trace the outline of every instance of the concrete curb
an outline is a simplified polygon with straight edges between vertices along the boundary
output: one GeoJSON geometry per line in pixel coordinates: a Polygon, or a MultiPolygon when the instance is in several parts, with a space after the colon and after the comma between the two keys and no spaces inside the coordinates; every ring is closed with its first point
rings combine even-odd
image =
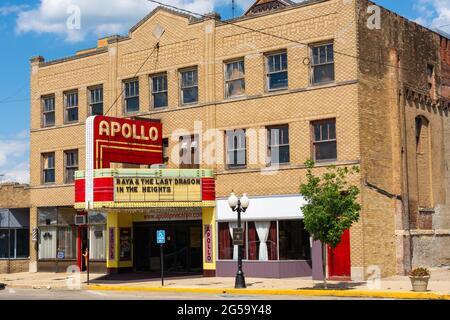
{"type": "Polygon", "coordinates": [[[126,291],[130,292],[134,291],[141,292],[170,292],[193,293],[226,294],[262,295],[287,295],[310,296],[343,297],[385,298],[388,299],[409,299],[442,300],[450,300],[450,294],[446,294],[429,292],[417,293],[419,292],[396,292],[374,291],[352,290],[300,290],[266,289],[230,289],[208,288],[173,288],[151,287],[136,287],[116,286],[90,285],[86,287],[88,290],[105,291],[126,291]]]}

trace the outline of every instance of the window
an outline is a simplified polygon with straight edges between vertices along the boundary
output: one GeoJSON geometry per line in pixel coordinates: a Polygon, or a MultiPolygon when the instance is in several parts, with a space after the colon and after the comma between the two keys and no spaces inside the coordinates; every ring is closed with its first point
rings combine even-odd
{"type": "Polygon", "coordinates": [[[232,130],[226,131],[227,158],[227,165],[229,168],[244,167],[246,166],[246,134],[245,130],[232,130]]]}
{"type": "Polygon", "coordinates": [[[163,146],[163,163],[167,165],[168,165],[169,159],[169,140],[168,138],[164,138],[162,142],[163,146]]]}
{"type": "Polygon", "coordinates": [[[43,165],[43,182],[44,184],[55,183],[55,153],[46,153],[42,155],[43,165]]]}
{"type": "Polygon", "coordinates": [[[91,116],[98,115],[103,115],[103,87],[99,86],[101,87],[96,87],[89,89],[89,113],[91,116]]]}
{"type": "Polygon", "coordinates": [[[239,61],[231,62],[225,64],[225,90],[226,98],[234,97],[237,96],[241,96],[245,94],[245,70],[244,59],[239,61]]]}
{"type": "Polygon", "coordinates": [[[337,153],[336,130],[336,123],[334,118],[330,120],[318,121],[312,123],[314,140],[313,141],[313,156],[315,161],[330,161],[337,159],[337,153]]]}
{"type": "Polygon", "coordinates": [[[70,123],[77,122],[78,120],[78,91],[73,91],[75,92],[65,93],[64,96],[65,118],[65,123],[70,123]]]}
{"type": "Polygon", "coordinates": [[[427,64],[427,77],[428,89],[433,98],[434,98],[434,91],[435,84],[434,75],[434,66],[430,64],[427,64]]]}
{"type": "Polygon", "coordinates": [[[182,104],[192,104],[198,102],[198,73],[197,69],[193,69],[189,70],[181,71],[181,98],[182,104]]]}
{"type": "Polygon", "coordinates": [[[285,164],[290,162],[289,132],[289,128],[288,125],[283,125],[281,126],[267,127],[268,135],[268,157],[271,165],[278,164],[285,164]]]}
{"type": "Polygon", "coordinates": [[[168,105],[168,91],[167,76],[168,75],[164,74],[163,75],[159,75],[153,76],[151,78],[152,86],[153,108],[160,108],[167,107],[168,105]]]}
{"type": "Polygon", "coordinates": [[[89,215],[89,219],[90,229],[89,233],[90,245],[89,252],[91,260],[98,260],[102,261],[106,260],[106,214],[99,212],[91,212],[89,215]]]}
{"type": "Polygon", "coordinates": [[[311,260],[310,234],[305,230],[303,220],[290,220],[286,221],[279,221],[279,260],[311,260]]]}
{"type": "Polygon", "coordinates": [[[272,260],[278,260],[278,249],[277,245],[278,241],[277,230],[277,221],[263,221],[261,222],[248,222],[248,259],[251,260],[267,261],[272,260]]]}
{"type": "MultiPolygon", "coordinates": [[[[277,221],[250,221],[241,223],[244,230],[244,246],[240,246],[244,250],[243,258],[253,261],[307,260],[311,260],[311,245],[309,233],[305,230],[303,220],[281,220],[277,221]]],[[[219,260],[237,260],[238,254],[238,246],[234,246],[232,237],[233,233],[233,228],[237,228],[237,222],[218,222],[219,260]]]]}
{"type": "Polygon", "coordinates": [[[64,153],[65,157],[65,182],[66,184],[70,184],[74,182],[75,174],[75,173],[78,169],[78,150],[70,150],[72,151],[67,151],[64,153]]]}
{"type": "Polygon", "coordinates": [[[139,112],[139,84],[138,80],[130,80],[132,81],[128,81],[124,82],[125,98],[125,113],[132,113],[139,112]]]}
{"type": "Polygon", "coordinates": [[[266,56],[267,66],[267,86],[269,91],[272,90],[288,89],[288,70],[287,53],[283,53],[272,54],[266,56]]]}
{"type": "Polygon", "coordinates": [[[29,258],[29,209],[0,209],[0,259],[14,259],[29,258]]]}
{"type": "Polygon", "coordinates": [[[316,84],[330,82],[335,80],[334,59],[334,51],[333,44],[326,44],[322,45],[312,46],[312,60],[311,64],[312,70],[312,84],[316,84]]]}
{"type": "Polygon", "coordinates": [[[180,137],[180,169],[197,169],[200,167],[199,150],[199,135],[193,135],[191,136],[186,136],[180,137]]]}
{"type": "MultiPolygon", "coordinates": [[[[237,227],[237,222],[222,222],[218,224],[219,232],[219,260],[238,260],[238,250],[239,246],[233,246],[233,229],[237,227]]],[[[246,240],[245,223],[242,223],[241,227],[244,229],[244,246],[241,246],[241,250],[243,250],[242,258],[246,259],[246,240]]]]}
{"type": "Polygon", "coordinates": [[[48,127],[55,126],[55,97],[53,96],[47,96],[49,97],[45,97],[42,99],[43,111],[42,126],[44,127],[48,127]]]}
{"type": "Polygon", "coordinates": [[[51,207],[47,208],[38,208],[39,243],[38,254],[39,259],[56,259],[58,255],[60,260],[69,259],[76,259],[76,251],[77,227],[74,223],[76,212],[73,208],[65,207],[51,207]]]}

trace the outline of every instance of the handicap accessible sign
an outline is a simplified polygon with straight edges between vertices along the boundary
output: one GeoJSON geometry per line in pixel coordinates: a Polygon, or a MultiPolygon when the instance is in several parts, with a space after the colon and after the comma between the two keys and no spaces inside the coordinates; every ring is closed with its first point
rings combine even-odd
{"type": "Polygon", "coordinates": [[[157,244],[165,244],[165,230],[158,230],[157,233],[157,244]]]}

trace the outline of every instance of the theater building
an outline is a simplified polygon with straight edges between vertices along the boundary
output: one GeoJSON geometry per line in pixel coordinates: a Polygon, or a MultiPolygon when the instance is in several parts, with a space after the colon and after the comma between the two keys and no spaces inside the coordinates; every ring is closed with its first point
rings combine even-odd
{"type": "Polygon", "coordinates": [[[81,51],[70,57],[49,61],[39,56],[31,58],[31,121],[30,228],[40,230],[30,249],[30,271],[63,271],[71,265],[83,266],[82,253],[88,245],[92,271],[111,272],[159,271],[159,248],[156,243],[156,229],[166,229],[167,239],[165,261],[169,273],[196,273],[208,276],[234,276],[236,268],[237,251],[232,239],[237,218],[225,201],[231,192],[250,195],[250,207],[244,215],[244,271],[247,276],[276,278],[312,275],[320,265],[318,246],[304,229],[299,186],[305,178],[305,160],[315,159],[318,173],[328,166],[360,165],[362,172],[351,181],[361,188],[362,218],[345,234],[339,247],[328,255],[328,276],[338,278],[365,279],[368,268],[375,265],[383,276],[403,273],[417,265],[435,266],[449,263],[450,220],[447,200],[444,135],[448,126],[448,99],[441,91],[441,48],[444,37],[381,8],[381,28],[367,28],[369,1],[312,0],[295,4],[288,1],[258,1],[241,17],[224,22],[214,13],[201,18],[160,7],[148,14],[125,35],[100,39],[96,48],[81,51]],[[76,225],[76,215],[87,215],[86,224],[76,225]]]}

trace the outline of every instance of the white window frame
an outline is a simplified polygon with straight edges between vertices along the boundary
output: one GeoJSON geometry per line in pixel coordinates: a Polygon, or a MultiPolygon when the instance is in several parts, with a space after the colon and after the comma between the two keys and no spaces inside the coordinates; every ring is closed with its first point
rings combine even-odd
{"type": "Polygon", "coordinates": [[[153,109],[157,109],[158,110],[163,109],[168,107],[168,78],[167,73],[161,73],[159,74],[151,75],[150,78],[150,82],[151,86],[150,91],[151,89],[151,100],[152,98],[151,104],[153,109]],[[155,104],[155,95],[157,94],[161,94],[166,92],[167,96],[167,104],[164,106],[156,107],[155,104]],[[159,80],[157,86],[158,91],[154,91],[154,84],[156,79],[160,79],[161,78],[165,78],[165,85],[166,85],[165,89],[162,89],[161,90],[159,80]]]}
{"type": "Polygon", "coordinates": [[[77,89],[72,91],[69,91],[64,93],[64,123],[66,124],[77,123],[79,120],[79,98],[77,89]],[[77,118],[78,119],[69,121],[68,118],[69,114],[72,109],[76,109],[77,111],[77,118]],[[76,102],[75,104],[75,99],[72,98],[76,97],[76,102]]]}
{"type": "Polygon", "coordinates": [[[274,52],[266,54],[265,53],[266,75],[266,90],[270,92],[272,91],[287,90],[289,87],[289,65],[287,51],[280,51],[278,52],[274,52]],[[271,75],[277,74],[280,73],[284,73],[286,72],[287,74],[287,83],[285,87],[277,88],[270,88],[270,79],[271,75]],[[286,55],[286,68],[283,68],[282,64],[282,60],[280,57],[280,69],[275,71],[270,71],[270,69],[269,62],[271,58],[278,56],[283,56],[281,55],[286,55]]]}
{"type": "MultiPolygon", "coordinates": [[[[290,138],[289,140],[290,129],[288,124],[284,125],[278,125],[270,126],[266,127],[267,133],[267,144],[268,164],[269,166],[276,165],[288,165],[291,161],[290,138]],[[285,162],[280,162],[280,158],[279,158],[277,163],[272,163],[272,149],[276,147],[279,151],[281,147],[286,147],[287,145],[289,152],[289,161],[285,162]],[[287,129],[287,143],[279,143],[279,140],[275,145],[273,142],[271,138],[271,130],[279,130],[279,131],[281,135],[282,128],[283,128],[286,127],[287,129]]],[[[281,136],[280,135],[280,140],[281,140],[281,136]]]]}
{"type": "MultiPolygon", "coordinates": [[[[226,147],[226,164],[228,169],[234,169],[243,168],[247,167],[247,148],[246,150],[247,139],[246,130],[242,129],[238,129],[234,130],[229,130],[225,131],[226,147]],[[229,163],[229,154],[232,153],[233,155],[233,160],[234,158],[234,153],[238,153],[239,155],[239,151],[244,151],[245,156],[244,160],[244,164],[235,164],[229,163]],[[237,132],[243,132],[244,136],[244,146],[236,146],[233,140],[233,148],[229,148],[229,139],[235,137],[237,132]]],[[[241,141],[239,138],[238,141],[238,145],[239,145],[241,141]]]]}
{"type": "Polygon", "coordinates": [[[228,61],[224,63],[224,76],[225,86],[224,84],[225,92],[225,97],[226,99],[239,97],[245,96],[245,59],[241,58],[242,59],[231,60],[233,61],[228,61]],[[236,81],[243,81],[244,84],[243,89],[244,87],[244,91],[242,94],[230,95],[229,94],[229,85],[234,82],[238,82],[236,81]],[[242,76],[229,77],[227,70],[229,65],[236,65],[237,64],[239,69],[237,70],[241,71],[242,76]],[[239,70],[241,68],[243,70],[239,70]]]}
{"type": "Polygon", "coordinates": [[[190,68],[182,69],[179,71],[180,81],[180,89],[181,105],[185,106],[186,105],[193,105],[198,104],[199,100],[199,86],[198,81],[199,83],[198,71],[198,67],[194,67],[190,68]],[[184,89],[190,89],[192,88],[197,88],[197,97],[196,101],[192,102],[189,102],[185,103],[184,100],[184,89]],[[183,74],[190,72],[196,72],[196,79],[195,84],[186,86],[183,83],[183,74]]]}

